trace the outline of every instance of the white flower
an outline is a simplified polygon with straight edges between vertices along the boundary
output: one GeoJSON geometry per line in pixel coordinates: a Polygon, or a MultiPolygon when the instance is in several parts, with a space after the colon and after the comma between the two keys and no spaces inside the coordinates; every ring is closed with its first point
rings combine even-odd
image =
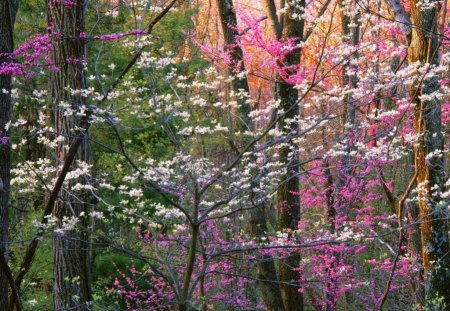
{"type": "Polygon", "coordinates": [[[104,214],[101,212],[94,211],[89,214],[89,215],[94,218],[99,219],[100,219],[104,218],[104,214]]]}
{"type": "Polygon", "coordinates": [[[35,299],[31,299],[33,300],[29,300],[28,303],[32,306],[34,306],[38,304],[38,301],[35,299]]]}
{"type": "Polygon", "coordinates": [[[142,190],[140,189],[133,189],[129,191],[129,196],[132,197],[136,197],[138,198],[142,196],[143,194],[142,190]]]}

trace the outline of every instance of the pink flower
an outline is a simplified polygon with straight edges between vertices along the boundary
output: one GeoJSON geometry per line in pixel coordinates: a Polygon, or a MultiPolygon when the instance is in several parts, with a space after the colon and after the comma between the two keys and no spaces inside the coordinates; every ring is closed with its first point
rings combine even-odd
{"type": "Polygon", "coordinates": [[[145,32],[139,29],[135,29],[131,30],[129,34],[132,35],[141,35],[145,34],[145,32]]]}

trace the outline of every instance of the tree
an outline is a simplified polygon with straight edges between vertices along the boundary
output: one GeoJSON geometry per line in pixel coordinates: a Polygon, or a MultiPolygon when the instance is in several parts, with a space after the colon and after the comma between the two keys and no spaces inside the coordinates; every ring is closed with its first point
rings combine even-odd
{"type": "MultiPolygon", "coordinates": [[[[294,238],[294,233],[297,229],[301,214],[300,209],[301,205],[299,193],[300,188],[298,176],[300,172],[298,146],[290,140],[279,151],[280,162],[284,162],[288,169],[277,192],[277,201],[279,212],[279,226],[280,230],[287,230],[290,235],[294,238]]],[[[287,256],[286,260],[282,261],[279,268],[282,295],[285,311],[303,310],[303,297],[295,281],[299,278],[298,273],[292,270],[300,265],[300,254],[293,254],[287,256]]],[[[289,135],[298,132],[298,127],[295,120],[300,117],[299,101],[298,91],[293,85],[285,81],[282,81],[277,85],[282,108],[286,113],[280,123],[280,128],[284,130],[284,135],[289,135]]],[[[305,1],[296,2],[286,2],[287,8],[284,17],[282,32],[282,38],[293,38],[299,42],[304,41],[304,20],[296,18],[294,14],[300,15],[305,7],[305,1]]],[[[300,58],[300,49],[296,49],[287,56],[285,62],[285,66],[295,68],[287,74],[293,75],[299,70],[300,58]]]]}
{"type": "MultiPolygon", "coordinates": [[[[47,2],[49,27],[53,30],[56,41],[52,52],[53,62],[59,66],[59,70],[52,73],[50,81],[51,89],[51,95],[55,109],[55,123],[56,135],[63,138],[57,149],[57,165],[60,169],[67,156],[67,148],[64,142],[74,134],[79,117],[67,115],[60,105],[66,103],[74,110],[78,111],[86,108],[87,103],[82,96],[70,94],[71,90],[82,90],[87,88],[83,65],[85,61],[85,46],[83,38],[85,1],[81,0],[69,4],[62,2],[47,2]]],[[[78,230],[62,228],[63,231],[61,235],[56,234],[53,245],[54,253],[54,302],[56,310],[64,310],[68,308],[75,310],[89,310],[87,303],[92,299],[88,274],[88,244],[86,230],[87,224],[80,215],[89,213],[89,197],[80,193],[80,196],[66,195],[64,188],[55,206],[53,214],[60,222],[61,228],[63,218],[76,218],[81,222],[78,230]]],[[[89,164],[91,156],[88,136],[85,136],[74,160],[78,164],[89,164]]],[[[69,181],[73,188],[77,183],[86,184],[86,180],[69,181]]]]}
{"type": "Polygon", "coordinates": [[[410,17],[398,1],[388,1],[402,26],[402,30],[408,42],[408,60],[410,67],[417,64],[426,69],[426,73],[431,72],[431,76],[419,76],[409,89],[410,96],[414,106],[414,132],[416,136],[416,141],[414,147],[414,166],[415,173],[413,179],[417,182],[422,254],[424,269],[426,307],[433,309],[450,308],[450,292],[447,285],[450,280],[450,259],[448,255],[450,248],[448,232],[448,217],[444,211],[448,203],[445,198],[440,197],[445,191],[444,187],[446,170],[444,164],[444,157],[440,156],[444,146],[444,139],[442,133],[442,110],[441,101],[433,95],[439,91],[440,87],[438,74],[432,72],[434,67],[439,65],[439,51],[438,28],[440,4],[435,0],[425,4],[418,1],[410,0],[410,17]]]}
{"type": "MultiPolygon", "coordinates": [[[[0,308],[4,310],[9,310],[8,291],[10,284],[7,274],[9,243],[8,235],[9,223],[10,195],[11,191],[10,184],[11,160],[11,147],[8,128],[11,121],[12,108],[11,99],[11,88],[12,76],[2,72],[0,75],[0,122],[0,186],[0,253],[2,264],[2,268],[0,272],[0,308]]],[[[14,24],[19,2],[18,1],[2,0],[0,3],[0,69],[5,68],[4,65],[11,61],[10,56],[14,47],[13,38],[14,24]]]]}
{"type": "MultiPolygon", "coordinates": [[[[443,158],[440,154],[444,149],[444,140],[442,132],[441,101],[432,94],[440,89],[439,78],[435,73],[432,77],[421,77],[410,89],[410,95],[414,105],[414,129],[417,141],[414,147],[415,167],[415,176],[418,188],[419,212],[421,223],[422,260],[424,265],[426,305],[433,310],[443,309],[450,310],[450,289],[448,285],[450,281],[450,250],[447,213],[445,211],[448,206],[448,201],[440,197],[444,190],[445,177],[446,171],[443,158]]],[[[434,1],[426,5],[421,5],[419,1],[411,0],[411,22],[413,26],[410,44],[408,50],[408,60],[411,65],[417,62],[422,66],[439,66],[439,56],[438,29],[437,24],[439,19],[438,2],[434,1]]]]}

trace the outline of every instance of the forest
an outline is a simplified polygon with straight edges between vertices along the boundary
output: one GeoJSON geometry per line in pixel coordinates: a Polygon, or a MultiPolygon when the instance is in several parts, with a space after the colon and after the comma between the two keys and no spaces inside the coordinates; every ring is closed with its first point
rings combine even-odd
{"type": "Polygon", "coordinates": [[[445,0],[0,0],[0,311],[162,311],[265,310],[272,311],[450,311],[450,171],[450,3],[445,0]]]}

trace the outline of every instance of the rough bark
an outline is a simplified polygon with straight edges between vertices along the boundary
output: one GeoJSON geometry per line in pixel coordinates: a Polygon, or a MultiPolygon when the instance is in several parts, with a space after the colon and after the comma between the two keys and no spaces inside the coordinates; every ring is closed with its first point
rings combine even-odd
{"type": "Polygon", "coordinates": [[[279,20],[277,15],[277,11],[276,6],[274,0],[264,0],[263,3],[266,14],[268,18],[269,27],[270,27],[272,33],[277,40],[281,37],[281,28],[279,20]]]}
{"type": "MultiPolygon", "coordinates": [[[[279,207],[279,229],[283,231],[290,230],[297,230],[300,217],[300,209],[299,182],[298,178],[299,168],[299,162],[297,146],[291,142],[288,145],[281,148],[279,153],[281,162],[287,166],[287,173],[283,176],[282,183],[277,191],[277,200],[279,207]]],[[[298,282],[300,278],[299,273],[292,269],[299,267],[300,261],[300,254],[294,252],[279,264],[279,277],[283,303],[286,311],[303,311],[303,296],[299,291],[298,282]]],[[[288,112],[280,122],[280,128],[284,129],[285,134],[298,131],[298,127],[297,122],[286,122],[287,120],[299,117],[298,92],[292,85],[282,82],[278,84],[279,96],[282,108],[286,111],[293,106],[296,107],[288,112]]],[[[305,7],[305,0],[296,1],[296,6],[289,5],[284,17],[282,37],[286,38],[295,37],[302,41],[304,32],[304,20],[290,19],[293,13],[302,13],[298,11],[298,7],[305,7]]],[[[298,65],[300,62],[300,50],[297,49],[288,55],[286,59],[286,65],[298,65]]]]}
{"type": "MultiPolygon", "coordinates": [[[[268,256],[262,256],[256,266],[257,286],[259,292],[260,292],[267,310],[272,311],[283,310],[283,305],[279,285],[275,282],[278,278],[276,268],[273,260],[268,256]]],[[[237,33],[235,30],[237,23],[236,13],[235,13],[232,0],[217,0],[217,4],[219,12],[222,29],[226,46],[231,47],[230,53],[232,57],[232,64],[235,70],[241,71],[245,71],[245,66],[243,60],[243,51],[237,43],[237,33]]],[[[248,220],[247,229],[252,236],[256,238],[266,235],[267,230],[267,221],[264,214],[263,207],[258,206],[250,210],[247,214],[248,220]]],[[[249,88],[247,78],[243,77],[242,79],[234,80],[233,89],[236,93],[240,88],[249,94],[249,88]]],[[[250,124],[248,117],[248,113],[252,108],[247,104],[241,101],[241,113],[246,123],[250,124]]]]}
{"type": "MultiPolygon", "coordinates": [[[[435,194],[444,190],[445,174],[444,157],[436,157],[426,158],[430,153],[442,151],[444,147],[444,140],[442,132],[441,115],[441,103],[436,98],[420,98],[420,96],[431,94],[439,89],[438,77],[424,79],[420,77],[417,82],[412,85],[410,89],[411,100],[414,105],[414,128],[417,139],[414,147],[415,163],[415,171],[417,175],[419,206],[421,237],[422,257],[424,268],[426,307],[431,310],[442,310],[445,304],[445,310],[450,310],[450,249],[448,231],[447,213],[448,201],[442,200],[435,194]],[[442,299],[441,306],[437,305],[437,299],[442,299]]],[[[438,12],[435,7],[429,8],[422,8],[417,6],[418,0],[411,0],[411,20],[414,26],[412,30],[411,41],[408,50],[408,60],[409,64],[417,62],[424,64],[438,64],[438,39],[436,35],[437,30],[438,12]]]]}
{"type": "MultiPolygon", "coordinates": [[[[230,68],[232,72],[237,73],[245,71],[245,67],[243,59],[243,52],[241,48],[237,43],[237,39],[238,33],[236,29],[237,21],[236,14],[234,9],[232,0],[216,0],[217,3],[225,44],[231,56],[232,63],[230,68]]],[[[233,80],[233,89],[238,90],[243,90],[247,92],[250,91],[246,77],[238,78],[233,80]]],[[[247,105],[241,105],[243,113],[248,113],[251,108],[247,105]]]]}
{"type": "MultiPolygon", "coordinates": [[[[7,269],[10,272],[8,265],[8,240],[9,218],[8,213],[10,206],[10,190],[11,151],[9,141],[6,143],[0,143],[0,256],[2,256],[2,268],[0,271],[0,310],[10,310],[8,299],[9,282],[7,269]]],[[[18,2],[9,0],[0,0],[0,63],[9,61],[7,57],[2,55],[11,53],[13,50],[13,33],[14,23],[18,2]]],[[[0,75],[0,134],[0,138],[9,136],[6,126],[11,120],[11,98],[10,94],[12,81],[11,76],[5,75],[0,75]],[[7,93],[1,91],[6,89],[7,93]]]]}
{"type": "MultiPolygon", "coordinates": [[[[48,17],[49,25],[54,25],[54,30],[60,37],[56,40],[53,52],[53,61],[60,66],[60,70],[52,73],[50,85],[55,106],[55,126],[57,135],[61,135],[68,139],[75,134],[76,126],[79,122],[79,117],[71,116],[64,116],[64,112],[56,106],[63,101],[68,102],[74,110],[85,104],[84,99],[80,96],[75,96],[70,94],[66,87],[74,89],[85,89],[85,81],[83,66],[80,61],[85,59],[85,49],[84,42],[80,37],[80,33],[84,31],[84,0],[77,0],[72,8],[67,6],[62,2],[48,1],[48,17]]],[[[76,230],[65,231],[60,234],[56,234],[53,240],[54,274],[54,304],[55,310],[89,310],[87,303],[91,298],[90,287],[88,274],[87,241],[87,235],[83,230],[86,226],[84,218],[80,218],[81,226],[76,230]]],[[[62,192],[59,199],[55,204],[53,213],[60,220],[64,217],[78,217],[83,212],[87,215],[88,196],[79,194],[75,197],[62,192]]],[[[89,144],[86,136],[74,160],[89,162],[89,144]]],[[[66,143],[62,142],[57,146],[57,161],[60,169],[66,158],[67,154],[66,143]]],[[[84,179],[75,182],[86,183],[84,179]]]]}

